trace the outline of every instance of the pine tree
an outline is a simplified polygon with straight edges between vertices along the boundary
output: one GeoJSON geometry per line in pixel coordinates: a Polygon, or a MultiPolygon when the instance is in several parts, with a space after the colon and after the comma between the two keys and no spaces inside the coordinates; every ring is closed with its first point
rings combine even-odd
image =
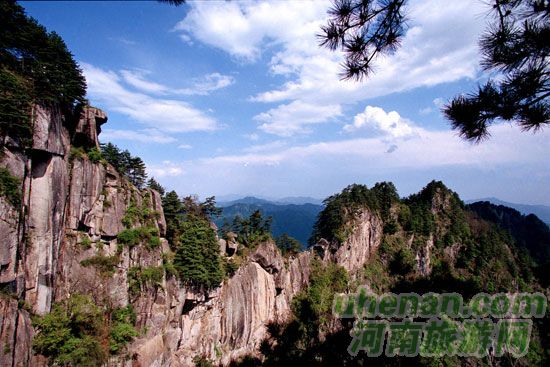
{"type": "MultiPolygon", "coordinates": [[[[477,142],[489,136],[488,126],[496,121],[515,121],[525,130],[538,130],[550,123],[550,72],[549,68],[550,34],[550,2],[537,0],[493,0],[494,19],[481,39],[482,66],[489,71],[497,72],[498,80],[490,80],[473,93],[456,97],[443,108],[443,112],[450,121],[452,127],[465,139],[477,142]]],[[[333,50],[342,49],[345,55],[343,78],[358,80],[371,75],[373,62],[377,55],[391,53],[397,48],[405,30],[404,8],[407,0],[337,0],[329,11],[330,18],[327,25],[322,27],[321,44],[333,50]]]]}
{"type": "Polygon", "coordinates": [[[158,192],[161,196],[162,197],[163,197],[165,193],[165,189],[160,183],[156,181],[154,177],[152,177],[148,180],[147,185],[147,187],[158,192]]]}
{"type": "Polygon", "coordinates": [[[221,262],[220,252],[215,232],[210,226],[209,222],[202,218],[194,216],[189,216],[180,226],[181,233],[179,239],[175,252],[174,264],[182,280],[192,285],[201,287],[210,288],[218,286],[221,282],[223,278],[223,273],[221,262]]]}
{"type": "Polygon", "coordinates": [[[162,199],[162,205],[165,218],[167,226],[166,233],[166,237],[168,241],[171,245],[176,245],[175,241],[179,230],[179,223],[182,214],[183,206],[176,192],[174,191],[169,191],[162,199]]]}

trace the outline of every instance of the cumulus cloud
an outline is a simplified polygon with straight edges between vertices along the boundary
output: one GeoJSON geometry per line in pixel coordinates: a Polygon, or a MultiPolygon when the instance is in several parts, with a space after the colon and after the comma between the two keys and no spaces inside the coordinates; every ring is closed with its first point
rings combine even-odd
{"type": "MultiPolygon", "coordinates": [[[[135,121],[142,123],[163,132],[211,131],[218,127],[217,121],[200,110],[195,108],[190,103],[174,99],[160,98],[144,93],[132,91],[123,84],[123,77],[114,71],[107,71],[89,64],[81,63],[88,86],[88,94],[94,102],[100,103],[107,108],[131,117],[135,121]]],[[[152,89],[158,87],[153,84],[146,85],[142,84],[142,87],[152,89]]]]}
{"type": "Polygon", "coordinates": [[[411,135],[414,131],[410,121],[400,116],[397,111],[386,112],[380,107],[367,106],[363,112],[355,116],[354,119],[353,124],[348,124],[344,126],[344,131],[348,132],[352,132],[363,129],[374,129],[385,135],[392,137],[405,137],[411,135]]]}
{"type": "Polygon", "coordinates": [[[478,51],[477,40],[484,26],[483,15],[489,10],[483,2],[472,0],[453,2],[442,6],[439,0],[411,0],[408,9],[410,28],[403,40],[402,45],[395,54],[378,60],[373,77],[363,82],[344,81],[340,79],[341,66],[343,55],[320,47],[316,36],[327,19],[326,11],[332,6],[329,0],[312,3],[308,1],[274,2],[190,2],[191,8],[184,19],[174,27],[183,35],[220,49],[241,60],[252,62],[260,61],[260,56],[270,53],[269,71],[274,75],[283,76],[286,80],[281,84],[252,96],[251,101],[281,104],[277,107],[256,116],[256,120],[265,122],[258,127],[265,132],[289,135],[311,130],[300,116],[303,111],[289,107],[294,103],[311,106],[342,105],[416,88],[476,77],[478,66],[478,51]],[[288,112],[285,123],[272,116],[280,110],[288,112]]]}
{"type": "Polygon", "coordinates": [[[169,143],[177,141],[174,137],[166,135],[162,133],[155,129],[143,129],[138,131],[132,130],[126,130],[106,129],[101,132],[101,139],[106,141],[121,140],[129,140],[138,141],[142,143],[169,143]]]}

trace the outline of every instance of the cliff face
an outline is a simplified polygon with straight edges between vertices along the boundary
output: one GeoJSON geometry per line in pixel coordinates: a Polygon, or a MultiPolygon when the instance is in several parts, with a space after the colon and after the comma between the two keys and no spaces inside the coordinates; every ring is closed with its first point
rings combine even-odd
{"type": "Polygon", "coordinates": [[[136,326],[141,333],[128,348],[129,360],[111,358],[109,365],[168,366],[191,366],[193,357],[199,355],[226,364],[232,359],[254,352],[266,334],[266,324],[283,321],[289,316],[292,297],[307,285],[312,252],[305,252],[292,259],[284,259],[273,243],[261,244],[249,257],[236,273],[218,288],[208,293],[185,288],[174,278],[163,275],[161,282],[140,284],[138,292],[131,292],[132,270],[147,268],[163,268],[162,254],[170,249],[163,237],[166,228],[159,194],[152,190],[138,190],[108,164],[91,160],[73,146],[86,150],[98,147],[97,133],[107,117],[99,110],[88,106],[74,119],[65,117],[59,110],[35,107],[32,149],[24,149],[8,137],[4,138],[1,164],[21,180],[22,194],[20,206],[15,206],[0,196],[0,282],[3,290],[0,299],[0,334],[3,350],[0,354],[0,366],[38,366],[46,364],[46,360],[32,353],[33,328],[30,315],[42,315],[51,311],[52,304],[77,293],[89,294],[99,306],[123,307],[131,303],[137,314],[136,326]],[[132,218],[132,227],[147,226],[155,229],[160,237],[160,246],[139,245],[131,247],[118,243],[117,235],[128,226],[127,212],[130,207],[156,214],[146,223],[132,218]],[[114,259],[113,269],[105,269],[90,260],[114,259]]]}

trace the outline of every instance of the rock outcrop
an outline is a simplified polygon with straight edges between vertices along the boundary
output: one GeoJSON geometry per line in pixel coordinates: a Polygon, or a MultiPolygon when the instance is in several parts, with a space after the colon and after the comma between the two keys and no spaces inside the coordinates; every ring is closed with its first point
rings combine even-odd
{"type": "MultiPolygon", "coordinates": [[[[311,252],[305,252],[290,258],[283,258],[273,242],[263,243],[246,258],[236,273],[219,287],[209,292],[184,287],[173,277],[164,275],[158,284],[142,284],[138,293],[132,292],[129,286],[134,269],[163,267],[163,253],[169,252],[169,245],[163,238],[166,227],[159,194],[151,189],[138,190],[107,163],[91,161],[82,151],[98,148],[97,133],[107,118],[100,110],[89,107],[83,109],[74,120],[58,110],[35,107],[33,145],[25,149],[7,137],[3,138],[1,164],[21,180],[21,205],[17,208],[5,198],[0,196],[0,283],[2,290],[0,301],[0,332],[4,353],[0,353],[0,366],[43,366],[46,358],[32,354],[33,329],[30,314],[42,315],[51,311],[53,303],[77,293],[89,294],[99,304],[123,307],[132,303],[137,315],[137,326],[142,332],[127,349],[131,360],[111,358],[109,365],[170,366],[193,366],[193,357],[199,355],[224,364],[243,355],[254,353],[267,334],[267,325],[272,322],[283,322],[289,317],[291,298],[308,284],[311,252]],[[146,225],[158,231],[160,245],[153,248],[142,246],[127,247],[118,242],[117,235],[127,227],[128,220],[125,216],[130,206],[147,213],[155,213],[146,225]],[[95,258],[115,259],[115,266],[108,271],[85,262],[95,258]]],[[[227,243],[220,241],[221,249],[229,258],[236,253],[238,245],[232,237],[227,243]]],[[[137,219],[133,226],[145,225],[137,219]]]]}

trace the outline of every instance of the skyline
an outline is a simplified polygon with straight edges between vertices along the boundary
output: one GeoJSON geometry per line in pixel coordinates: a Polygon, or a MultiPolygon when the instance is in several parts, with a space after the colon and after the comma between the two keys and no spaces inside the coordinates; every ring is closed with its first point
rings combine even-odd
{"type": "Polygon", "coordinates": [[[550,205],[549,134],[546,129],[534,135],[507,124],[498,124],[491,129],[492,138],[478,145],[465,142],[454,133],[439,112],[440,105],[458,93],[471,91],[488,76],[480,71],[477,41],[485,26],[487,10],[481,1],[468,1],[441,6],[435,1],[411,1],[409,12],[410,27],[397,53],[379,61],[373,78],[360,82],[346,82],[339,79],[341,55],[320,47],[315,36],[324,22],[330,1],[284,2],[193,2],[178,8],[155,2],[64,2],[21,2],[29,14],[45,26],[61,35],[81,66],[87,79],[89,103],[104,110],[110,118],[99,138],[103,142],[110,141],[144,159],[149,173],[170,190],[175,189],[180,195],[197,194],[201,196],[253,195],[263,197],[307,196],[322,198],[337,192],[351,183],[363,183],[371,187],[377,181],[393,181],[402,197],[416,192],[433,179],[441,180],[464,199],[491,197],[517,203],[550,205]]]}

